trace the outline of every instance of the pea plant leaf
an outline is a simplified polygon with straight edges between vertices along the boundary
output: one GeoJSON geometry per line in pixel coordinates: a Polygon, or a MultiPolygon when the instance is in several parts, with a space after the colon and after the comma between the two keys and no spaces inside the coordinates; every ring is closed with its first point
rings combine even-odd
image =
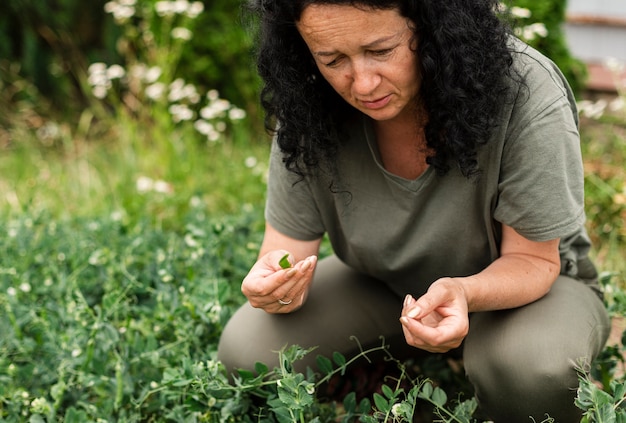
{"type": "Polygon", "coordinates": [[[385,413],[389,411],[391,407],[390,406],[389,401],[388,401],[381,395],[377,393],[374,393],[373,398],[374,398],[374,402],[379,411],[385,413]]]}
{"type": "Polygon", "coordinates": [[[324,356],[320,355],[319,354],[316,358],[316,362],[318,367],[320,371],[326,375],[330,374],[333,370],[333,368],[331,360],[324,356]]]}

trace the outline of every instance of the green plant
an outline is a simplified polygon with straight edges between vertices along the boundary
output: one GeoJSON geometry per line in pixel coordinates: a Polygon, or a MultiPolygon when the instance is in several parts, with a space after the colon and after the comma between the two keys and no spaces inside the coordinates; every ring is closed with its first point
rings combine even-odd
{"type": "Polygon", "coordinates": [[[0,343],[0,420],[12,423],[41,417],[49,421],[76,416],[79,421],[161,419],[178,405],[165,392],[137,405],[135,401],[185,361],[205,361],[214,355],[221,329],[234,309],[243,301],[238,285],[260,244],[259,215],[253,212],[231,218],[207,219],[203,204],[196,204],[185,218],[180,232],[159,230],[147,222],[131,223],[117,215],[99,219],[78,219],[64,222],[52,220],[47,215],[25,216],[1,221],[0,228],[6,236],[0,239],[0,343]]]}
{"type": "Polygon", "coordinates": [[[581,96],[587,74],[586,65],[581,61],[573,57],[569,51],[562,28],[565,20],[567,0],[509,0],[504,3],[511,9],[512,24],[518,36],[553,60],[563,72],[577,96],[581,96]]]}
{"type": "Polygon", "coordinates": [[[579,387],[577,393],[576,406],[585,411],[581,423],[589,423],[612,422],[621,423],[626,422],[626,383],[615,380],[611,382],[608,390],[601,390],[588,376],[582,375],[579,378],[579,387]]]}

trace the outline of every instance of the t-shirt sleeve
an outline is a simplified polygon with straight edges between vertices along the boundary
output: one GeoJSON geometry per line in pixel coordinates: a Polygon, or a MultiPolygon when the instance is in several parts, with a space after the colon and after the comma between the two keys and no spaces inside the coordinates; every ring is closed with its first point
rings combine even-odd
{"type": "Polygon", "coordinates": [[[536,62],[525,76],[525,89],[528,93],[515,109],[503,151],[498,188],[499,196],[494,217],[499,221],[510,226],[530,240],[543,241],[564,237],[578,231],[585,221],[584,204],[584,179],[576,112],[570,91],[560,72],[548,63],[536,62]]]}
{"type": "Polygon", "coordinates": [[[307,241],[321,238],[325,232],[323,223],[311,189],[309,177],[302,177],[286,169],[283,159],[283,155],[275,140],[271,148],[265,216],[266,221],[279,232],[295,239],[307,241]]]}

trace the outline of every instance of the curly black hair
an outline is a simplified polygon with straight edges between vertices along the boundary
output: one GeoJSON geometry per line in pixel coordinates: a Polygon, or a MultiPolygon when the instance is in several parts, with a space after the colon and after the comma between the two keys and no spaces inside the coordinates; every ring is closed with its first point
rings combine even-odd
{"type": "Polygon", "coordinates": [[[330,160],[337,148],[340,128],[355,111],[333,89],[321,75],[305,43],[297,30],[296,25],[304,8],[311,4],[339,4],[372,9],[398,9],[402,15],[415,23],[416,37],[420,40],[416,51],[422,79],[418,101],[427,112],[428,120],[425,130],[427,145],[432,152],[426,161],[440,174],[445,174],[455,161],[466,178],[478,174],[477,149],[487,142],[496,122],[496,117],[509,85],[505,78],[510,74],[512,59],[508,44],[511,29],[497,13],[498,0],[252,0],[251,10],[259,16],[257,63],[258,71],[264,83],[261,93],[261,103],[266,112],[265,125],[267,130],[276,135],[287,168],[301,175],[307,168],[316,166],[322,160],[330,160]]]}

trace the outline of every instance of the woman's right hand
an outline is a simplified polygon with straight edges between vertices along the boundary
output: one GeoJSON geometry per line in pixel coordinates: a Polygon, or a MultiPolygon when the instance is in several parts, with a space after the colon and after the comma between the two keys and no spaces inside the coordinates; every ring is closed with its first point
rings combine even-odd
{"type": "Polygon", "coordinates": [[[317,261],[317,257],[312,255],[296,263],[293,262],[293,256],[289,253],[288,259],[292,267],[283,269],[279,263],[281,259],[289,251],[281,250],[271,250],[259,258],[243,281],[241,290],[253,307],[262,309],[269,313],[288,313],[294,311],[302,306],[306,299],[306,295],[310,286],[317,261]]]}

